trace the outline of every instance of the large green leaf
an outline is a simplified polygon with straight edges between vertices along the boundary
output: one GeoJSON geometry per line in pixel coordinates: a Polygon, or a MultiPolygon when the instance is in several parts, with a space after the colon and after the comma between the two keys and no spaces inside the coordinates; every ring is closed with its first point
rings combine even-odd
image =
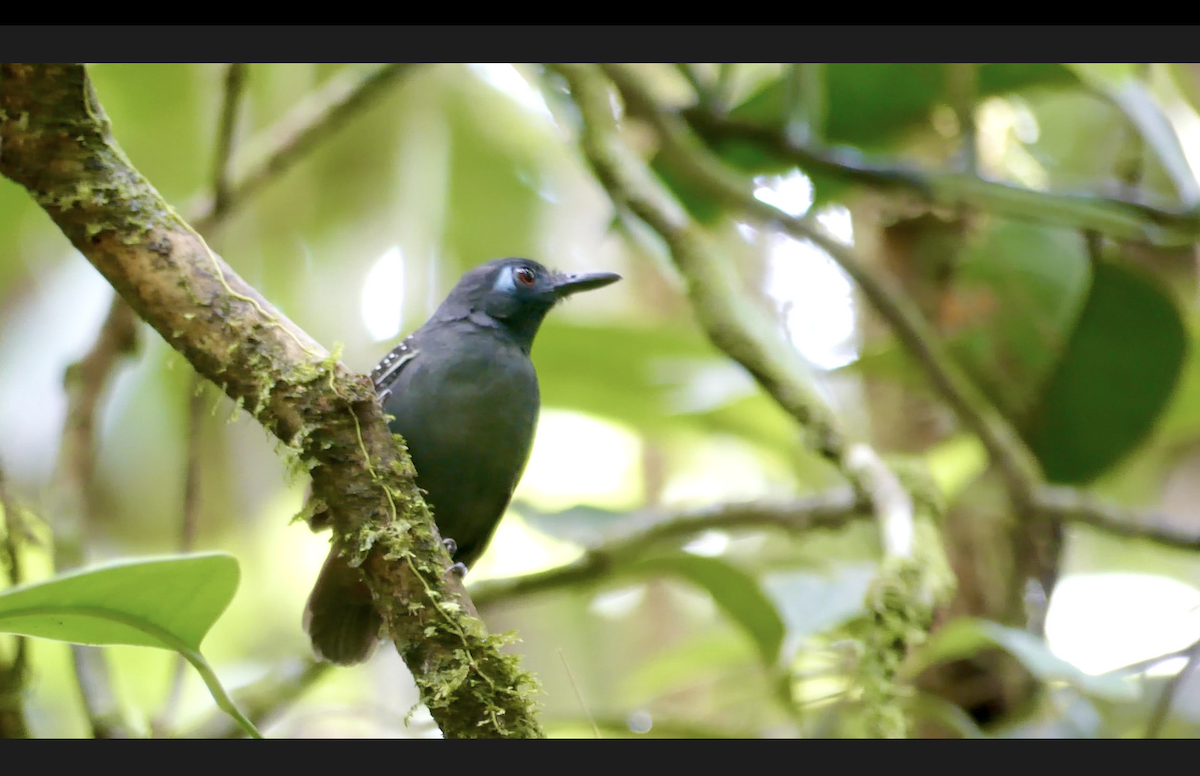
{"type": "Polygon", "coordinates": [[[947,625],[939,631],[923,646],[915,657],[911,669],[913,675],[934,664],[970,657],[986,647],[998,647],[1007,651],[1020,661],[1035,677],[1045,682],[1065,681],[1089,695],[1119,701],[1131,700],[1137,697],[1136,688],[1122,678],[1110,675],[1092,676],[1054,654],[1044,640],[1022,630],[975,618],[962,618],[947,625]]]}
{"type": "Polygon", "coordinates": [[[30,636],[88,645],[130,645],[175,650],[195,666],[208,686],[219,706],[234,717],[250,735],[259,736],[254,727],[235,707],[199,650],[201,642],[231,601],[239,583],[239,567],[235,558],[222,552],[122,562],[62,575],[44,582],[10,589],[0,593],[0,632],[30,636]]]}
{"type": "Polygon", "coordinates": [[[628,573],[649,575],[664,574],[680,577],[707,591],[717,606],[731,619],[743,628],[754,641],[765,665],[773,668],[777,663],[785,632],[785,626],[770,597],[766,595],[756,579],[731,564],[712,558],[684,555],[677,555],[638,560],[622,566],[621,570],[628,573]]]}
{"type": "Polygon", "coordinates": [[[1053,482],[1074,483],[1090,481],[1118,461],[1146,437],[1169,400],[1177,384],[1188,350],[1187,334],[1176,305],[1151,279],[1123,264],[1105,260],[1094,263],[1091,292],[1061,362],[1046,387],[1035,415],[1022,432],[1042,465],[1047,478],[1053,482]]]}

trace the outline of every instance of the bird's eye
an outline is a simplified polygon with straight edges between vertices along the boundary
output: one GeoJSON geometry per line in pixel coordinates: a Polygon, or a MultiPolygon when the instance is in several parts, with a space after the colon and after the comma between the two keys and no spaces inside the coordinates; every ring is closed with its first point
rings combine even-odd
{"type": "Polygon", "coordinates": [[[528,267],[519,267],[514,272],[515,279],[524,286],[532,287],[535,283],[536,278],[533,270],[528,267]]]}

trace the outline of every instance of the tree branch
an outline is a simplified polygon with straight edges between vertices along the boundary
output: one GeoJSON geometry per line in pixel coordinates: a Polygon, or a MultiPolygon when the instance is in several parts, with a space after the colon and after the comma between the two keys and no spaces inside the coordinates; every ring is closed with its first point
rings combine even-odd
{"type": "Polygon", "coordinates": [[[229,179],[230,165],[242,100],[242,96],[246,81],[247,67],[245,63],[231,63],[227,70],[221,116],[219,121],[213,173],[213,213],[220,213],[229,209],[230,184],[229,179]]]}
{"type": "Polygon", "coordinates": [[[696,133],[710,143],[735,140],[752,143],[812,173],[834,177],[885,191],[903,191],[933,203],[948,206],[967,205],[1005,217],[1097,231],[1113,237],[1171,247],[1190,245],[1200,238],[1200,209],[1172,209],[1127,199],[1084,194],[1043,192],[1005,183],[985,180],[966,172],[935,172],[896,162],[878,163],[865,160],[857,150],[809,145],[788,137],[782,129],[728,117],[698,108],[685,109],[681,115],[696,133]]]}
{"type": "Polygon", "coordinates": [[[242,405],[288,448],[313,479],[312,510],[330,510],[337,539],[353,563],[361,564],[380,612],[429,709],[446,737],[541,735],[525,688],[533,680],[498,650],[500,640],[488,635],[455,575],[448,573],[450,561],[417,487],[410,458],[396,446],[368,379],[354,374],[242,280],[160,196],[132,166],[112,138],[108,121],[81,65],[4,65],[1,71],[0,172],[28,189],[77,249],[89,259],[139,315],[152,326],[200,372],[242,405]]]}
{"type": "MultiPolygon", "coordinates": [[[[95,467],[95,430],[97,407],[119,361],[136,350],[138,338],[135,318],[128,306],[123,303],[112,305],[93,346],[83,358],[68,367],[64,380],[67,408],[56,467],[52,475],[47,507],[54,538],[54,568],[61,572],[84,565],[88,526],[93,522],[92,484],[95,467]]],[[[128,738],[134,735],[113,689],[106,654],[102,648],[71,644],[72,659],[85,713],[95,738],[128,738]]]]}
{"type": "Polygon", "coordinates": [[[391,63],[383,66],[365,76],[353,71],[342,71],[308,95],[269,128],[250,141],[248,155],[252,160],[229,188],[224,203],[225,211],[217,207],[218,196],[199,202],[192,220],[196,230],[206,234],[221,218],[219,213],[231,211],[270,182],[280,177],[306,156],[312,149],[385,93],[397,80],[418,66],[414,63],[391,63]]]}
{"type": "Polygon", "coordinates": [[[1200,550],[1200,531],[1176,527],[1179,519],[1151,510],[1138,510],[1123,508],[1096,498],[1072,488],[1056,486],[1039,488],[1036,504],[1038,512],[1045,517],[1087,525],[1118,536],[1142,539],[1166,546],[1190,550],[1200,550]]]}
{"type": "Polygon", "coordinates": [[[620,566],[667,542],[679,540],[707,530],[741,530],[761,528],[776,528],[795,535],[815,530],[839,528],[870,513],[859,504],[851,489],[843,488],[807,498],[785,502],[747,502],[672,513],[656,511],[647,513],[627,523],[590,547],[584,556],[572,564],[529,575],[484,582],[471,588],[472,597],[478,607],[487,607],[515,598],[575,585],[590,583],[602,578],[620,566]]]}
{"type": "Polygon", "coordinates": [[[856,283],[881,316],[891,325],[901,343],[911,352],[943,399],[950,405],[962,423],[979,437],[990,457],[1002,473],[1015,507],[1023,514],[1030,513],[1040,476],[1037,462],[1011,426],[975,384],[946,353],[936,333],[913,302],[891,278],[874,272],[851,250],[827,234],[811,217],[794,217],[754,197],[748,181],[727,169],[706,150],[678,117],[660,110],[634,69],[618,65],[604,65],[605,72],[614,80],[630,114],[649,121],[662,141],[662,148],[694,182],[738,211],[759,220],[779,226],[794,237],[811,241],[831,256],[856,283]]]}
{"type": "MultiPolygon", "coordinates": [[[[669,542],[683,540],[709,530],[746,530],[772,528],[796,535],[823,529],[835,529],[871,516],[848,488],[791,501],[734,503],[677,512],[652,511],[620,524],[605,535],[587,543],[586,555],[571,564],[524,576],[486,581],[471,587],[472,600],[483,609],[521,597],[601,580],[615,568],[669,542]]],[[[1173,519],[1161,513],[1123,509],[1066,487],[1045,487],[1038,491],[1037,508],[1039,517],[1086,525],[1114,535],[1145,540],[1165,546],[1200,551],[1200,532],[1168,527],[1173,519]]]]}

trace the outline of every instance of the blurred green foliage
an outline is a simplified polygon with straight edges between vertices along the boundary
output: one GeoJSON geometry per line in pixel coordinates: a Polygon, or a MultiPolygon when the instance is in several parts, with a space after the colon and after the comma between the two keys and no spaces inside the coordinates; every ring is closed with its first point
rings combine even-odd
{"type": "MultiPolygon", "coordinates": [[[[558,434],[544,418],[533,462],[493,548],[467,582],[488,581],[489,568],[532,572],[569,562],[602,537],[635,523],[618,503],[667,511],[743,499],[788,499],[836,484],[829,468],[803,447],[800,428],[698,330],[654,239],[612,227],[618,214],[576,150],[571,104],[537,65],[423,65],[243,207],[208,241],[237,271],[322,344],[343,343],[346,364],[366,372],[400,335],[421,324],[464,270],[493,257],[524,254],[564,270],[611,269],[627,281],[553,312],[533,349],[545,408],[584,415],[636,437],[637,446],[612,447],[597,433],[558,434]],[[393,290],[402,330],[376,341],[363,304],[369,271],[393,247],[403,256],[403,285],[393,290]],[[554,515],[531,507],[579,468],[610,488],[554,515]]],[[[880,549],[876,530],[866,523],[796,537],[769,530],[719,532],[705,542],[670,541],[587,584],[506,600],[483,611],[492,631],[518,630],[525,660],[546,688],[544,719],[553,734],[590,735],[577,693],[607,735],[748,735],[838,735],[854,731],[848,623],[858,619],[880,549]],[[782,701],[777,671],[787,672],[790,702],[782,701]]],[[[919,248],[910,259],[945,262],[924,275],[937,280],[929,313],[964,367],[1024,435],[1052,481],[1087,484],[1128,504],[1161,504],[1194,532],[1199,518],[1190,491],[1166,486],[1194,475],[1200,432],[1199,384],[1191,257],[1150,256],[1127,244],[1091,251],[1084,233],[982,214],[947,255],[919,248]]],[[[327,543],[287,521],[300,507],[304,483],[288,482],[268,436],[208,385],[198,436],[187,437],[191,367],[145,326],[140,349],[103,398],[98,425],[98,465],[87,544],[90,561],[178,551],[188,445],[199,450],[199,526],[194,548],[232,552],[243,565],[242,589],[204,643],[215,670],[234,689],[309,654],[299,615],[327,543]]],[[[0,461],[15,490],[38,512],[51,479],[63,412],[62,373],[90,344],[107,304],[109,290],[23,191],[0,180],[0,461]]],[[[1179,153],[1164,162],[1121,106],[1103,94],[1138,74],[1134,66],[1102,71],[1057,64],[983,64],[973,86],[981,175],[1012,185],[1107,195],[1132,189],[1170,201],[1195,139],[1180,133],[1179,153]]],[[[745,66],[732,81],[730,116],[775,130],[819,107],[809,138],[870,159],[925,169],[957,169],[961,143],[945,64],[826,64],[815,96],[797,89],[789,66],[745,66]]],[[[181,212],[210,186],[223,65],[98,65],[88,68],[118,140],[132,161],[181,212]]],[[[924,377],[856,300],[858,361],[832,372],[813,369],[813,380],[851,429],[928,457],[954,497],[981,466],[980,452],[944,423],[930,436],[912,430],[910,414],[877,398],[880,384],[923,396],[924,377]]],[[[417,692],[395,652],[383,649],[369,665],[327,672],[267,734],[436,736],[422,711],[404,727],[417,692]]],[[[1039,680],[1070,685],[1070,703],[1054,694],[1025,729],[1083,735],[1063,720],[1089,719],[1090,735],[1123,734],[1148,703],[1114,696],[1115,679],[1087,677],[1023,631],[967,621],[925,649],[928,660],[1008,648],[1039,680]]],[[[786,300],[767,295],[762,282],[778,259],[770,245],[644,147],[660,177],[739,265],[755,303],[780,317],[779,336],[791,336],[786,300]]],[[[351,65],[252,64],[237,145],[249,158],[271,146],[263,132],[313,89],[351,65]]],[[[1191,555],[1072,529],[1062,574],[1124,569],[1166,574],[1200,587],[1200,572],[1191,555]]],[[[67,653],[58,644],[34,643],[28,711],[36,735],[81,735],[83,726],[67,653]]],[[[872,192],[825,170],[811,174],[816,210],[850,209],[856,244],[870,253],[891,202],[902,218],[915,205],[900,194],[872,192]]],[[[171,662],[132,647],[107,648],[126,713],[144,731],[168,694],[171,662]]],[[[1144,87],[1168,129],[1197,122],[1193,72],[1176,65],[1144,87]]],[[[711,150],[767,188],[796,167],[762,144],[708,136],[711,150]]],[[[188,675],[176,724],[185,731],[215,711],[199,678],[188,675]]],[[[700,101],[672,67],[646,65],[646,72],[686,113],[700,101]]],[[[1194,686],[1171,723],[1167,730],[1194,736],[1200,722],[1194,686]]],[[[24,543],[27,580],[51,574],[47,545],[24,543]]],[[[696,65],[702,83],[716,81],[716,66],[696,65]]],[[[0,638],[0,666],[13,653],[0,638]]]]}

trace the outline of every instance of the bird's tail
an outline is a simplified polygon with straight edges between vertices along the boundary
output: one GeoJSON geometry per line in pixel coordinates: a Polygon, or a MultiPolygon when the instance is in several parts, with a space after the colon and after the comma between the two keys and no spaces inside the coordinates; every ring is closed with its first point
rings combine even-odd
{"type": "Polygon", "coordinates": [[[310,637],[314,653],[318,659],[341,665],[353,665],[364,661],[371,656],[377,643],[382,621],[373,604],[371,593],[358,569],[350,567],[335,545],[331,551],[318,577],[305,609],[304,628],[310,637]]]}

